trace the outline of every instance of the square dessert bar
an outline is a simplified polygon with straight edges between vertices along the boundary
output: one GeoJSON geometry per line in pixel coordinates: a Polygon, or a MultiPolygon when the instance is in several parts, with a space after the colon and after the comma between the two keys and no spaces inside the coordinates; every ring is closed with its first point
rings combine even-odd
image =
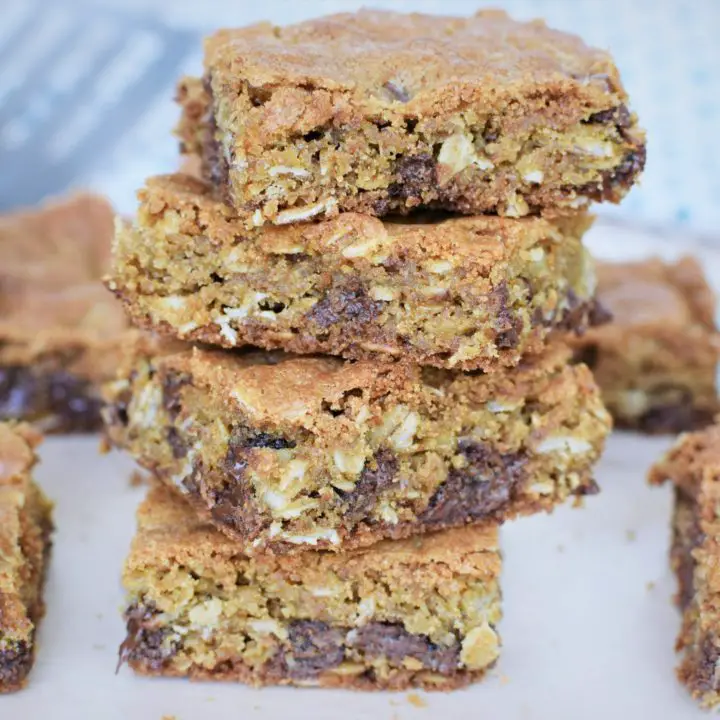
{"type": "Polygon", "coordinates": [[[581,337],[573,337],[568,341],[577,349],[577,357],[591,368],[602,391],[604,400],[618,426],[653,433],[670,433],[693,429],[709,423],[718,409],[716,377],[720,340],[714,323],[715,299],[698,263],[690,257],[669,264],[657,259],[625,263],[598,263],[597,297],[601,305],[613,314],[613,322],[590,330],[581,337]]]}
{"type": "Polygon", "coordinates": [[[25,684],[34,660],[36,627],[44,613],[42,590],[49,550],[52,527],[50,503],[32,479],[30,473],[36,459],[34,449],[41,437],[28,426],[0,423],[0,694],[21,689],[25,684]]]}
{"type": "Polygon", "coordinates": [[[136,224],[118,224],[110,288],[120,297],[135,324],[185,340],[229,347],[251,345],[300,353],[324,353],[356,359],[377,356],[402,357],[421,364],[464,369],[492,369],[516,364],[524,353],[540,350],[553,328],[580,331],[597,320],[592,261],[580,242],[592,219],[583,215],[552,221],[537,217],[514,220],[490,216],[391,223],[351,212],[323,222],[246,229],[232,210],[211,197],[209,187],[190,177],[179,175],[153,178],[140,193],[140,206],[136,224]]]}
{"type": "Polygon", "coordinates": [[[184,494],[202,516],[244,545],[246,553],[300,551],[312,547],[341,550],[483,520],[498,521],[514,515],[550,509],[562,501],[597,491],[591,473],[611,424],[589,370],[570,364],[566,347],[553,347],[542,357],[529,358],[513,371],[488,375],[423,368],[408,363],[350,362],[328,357],[299,357],[286,354],[158,347],[141,342],[107,393],[106,419],[110,441],[123,448],[166,483],[184,494]]]}
{"type": "Polygon", "coordinates": [[[683,613],[682,628],[677,641],[677,649],[684,654],[677,675],[694,697],[707,707],[720,705],[720,425],[711,425],[704,429],[681,436],[675,446],[650,471],[650,481],[656,485],[670,480],[675,486],[675,499],[671,561],[679,583],[677,602],[683,613]]]}
{"type": "Polygon", "coordinates": [[[201,520],[171,489],[153,487],[138,513],[138,530],[122,577],[128,594],[126,639],[121,646],[120,659],[142,674],[234,681],[258,686],[275,684],[366,689],[422,687],[444,691],[478,680],[499,656],[499,641],[495,627],[501,616],[499,578],[501,563],[496,526],[450,530],[420,539],[380,543],[366,550],[342,554],[310,551],[299,556],[244,556],[233,542],[201,520]]]}
{"type": "Polygon", "coordinates": [[[429,206],[467,214],[495,213],[515,217],[542,211],[573,211],[593,200],[620,201],[644,167],[645,143],[612,59],[604,52],[585,46],[579,38],[549,29],[540,21],[517,23],[500,11],[482,11],[468,18],[364,10],[354,14],[340,14],[285,27],[260,24],[237,30],[221,30],[206,41],[205,78],[182,81],[177,95],[184,112],[178,130],[184,151],[202,156],[205,176],[250,223],[290,223],[349,210],[381,216],[429,206]]]}
{"type": "Polygon", "coordinates": [[[24,211],[0,216],[0,419],[21,419],[34,422],[45,431],[82,432],[100,429],[99,383],[112,377],[117,359],[120,333],[126,324],[123,311],[102,286],[101,277],[107,269],[113,233],[113,210],[104,199],[90,195],[78,195],[34,211],[24,211]]]}

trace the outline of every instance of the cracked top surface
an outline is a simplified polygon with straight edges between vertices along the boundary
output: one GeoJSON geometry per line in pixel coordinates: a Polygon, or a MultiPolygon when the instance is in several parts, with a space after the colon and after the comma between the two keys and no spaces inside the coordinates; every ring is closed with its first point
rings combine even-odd
{"type": "MultiPolygon", "coordinates": [[[[296,556],[279,556],[265,555],[245,560],[259,565],[278,566],[287,571],[312,571],[323,566],[329,569],[339,565],[361,573],[364,566],[377,571],[384,566],[442,564],[446,570],[463,574],[481,572],[494,577],[500,570],[500,561],[497,526],[492,525],[458,528],[405,540],[379,542],[368,549],[353,551],[340,555],[321,551],[304,553],[296,556]]],[[[138,527],[127,566],[128,570],[145,565],[166,564],[171,557],[173,562],[181,564],[189,558],[196,561],[204,559],[209,563],[220,563],[235,559],[240,561],[244,560],[237,542],[228,538],[209,524],[201,521],[191,507],[171,490],[155,484],[137,512],[138,527]]]]}
{"type": "Polygon", "coordinates": [[[338,14],[282,28],[264,22],[244,29],[219,31],[206,42],[206,68],[228,80],[241,77],[253,86],[291,85],[350,91],[356,101],[380,108],[400,102],[417,113],[432,113],[449,103],[461,108],[469,96],[470,88],[478,88],[492,96],[540,84],[550,84],[565,92],[590,99],[590,104],[612,108],[626,99],[617,71],[608,53],[586,46],[578,37],[549,29],[542,21],[516,22],[502,11],[484,10],[468,18],[363,10],[357,13],[338,14]]]}

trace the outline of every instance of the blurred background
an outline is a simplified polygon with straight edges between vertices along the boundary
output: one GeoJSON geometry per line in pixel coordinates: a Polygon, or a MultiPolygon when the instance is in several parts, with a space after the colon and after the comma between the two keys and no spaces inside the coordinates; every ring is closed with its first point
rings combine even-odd
{"type": "Polygon", "coordinates": [[[620,207],[597,208],[607,222],[671,233],[680,232],[704,243],[720,243],[720,0],[369,0],[365,2],[346,0],[90,0],[0,0],[0,210],[27,205],[74,187],[88,187],[108,194],[120,212],[133,211],[135,190],[146,176],[177,169],[177,144],[170,132],[178,114],[172,100],[175,80],[182,74],[200,72],[202,36],[220,26],[237,26],[265,19],[284,24],[326,13],[354,10],[362,5],[433,13],[468,14],[483,6],[503,7],[517,18],[544,17],[551,26],[578,33],[590,44],[612,51],[636,110],[649,135],[648,165],[642,183],[620,207]]]}

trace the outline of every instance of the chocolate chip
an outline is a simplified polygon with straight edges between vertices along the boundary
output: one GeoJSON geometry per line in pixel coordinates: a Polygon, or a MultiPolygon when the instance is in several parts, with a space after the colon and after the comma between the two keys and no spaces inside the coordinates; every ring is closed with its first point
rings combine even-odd
{"type": "Polygon", "coordinates": [[[534,315],[533,319],[534,323],[565,332],[574,332],[579,335],[583,333],[587,326],[601,325],[611,320],[612,316],[597,299],[581,300],[573,290],[569,289],[567,293],[565,307],[555,312],[551,318],[544,318],[541,313],[534,315]]]}
{"type": "Polygon", "coordinates": [[[715,691],[720,688],[718,673],[718,660],[720,660],[720,650],[715,644],[712,637],[707,635],[702,641],[698,649],[695,653],[695,673],[687,680],[691,690],[695,694],[703,694],[708,692],[715,691]]]}
{"type": "Polygon", "coordinates": [[[100,424],[102,402],[89,382],[65,372],[57,372],[49,375],[48,380],[48,410],[50,414],[59,418],[62,427],[80,432],[90,432],[98,428],[100,424]]]}
{"type": "MultiPolygon", "coordinates": [[[[675,526],[673,534],[672,554],[676,569],[676,573],[678,578],[679,590],[678,598],[681,609],[685,610],[690,605],[695,593],[694,573],[696,564],[692,552],[704,542],[705,536],[700,525],[700,519],[696,509],[691,515],[691,521],[688,526],[681,530],[675,526]]],[[[676,504],[692,502],[688,499],[682,500],[681,491],[676,488],[676,504]]]]}
{"type": "MultiPolygon", "coordinates": [[[[677,397],[666,402],[656,402],[638,418],[636,422],[637,428],[648,434],[674,434],[701,428],[712,423],[714,413],[708,410],[701,410],[694,407],[691,393],[685,388],[676,386],[677,397]]],[[[651,392],[668,393],[671,388],[665,387],[661,390],[656,388],[651,392]]]]}
{"type": "Polygon", "coordinates": [[[166,436],[168,444],[169,444],[172,450],[173,457],[176,459],[184,458],[187,454],[188,450],[188,446],[176,428],[172,426],[168,428],[166,436]]]}
{"type": "Polygon", "coordinates": [[[581,348],[577,349],[573,354],[573,361],[576,363],[584,363],[591,371],[596,367],[599,357],[599,349],[596,343],[590,343],[581,348]]]}
{"type": "Polygon", "coordinates": [[[624,129],[630,127],[631,123],[631,114],[624,103],[619,106],[595,113],[589,116],[586,123],[591,124],[606,124],[613,123],[619,128],[624,129]]]}
{"type": "Polygon", "coordinates": [[[262,432],[243,439],[242,441],[236,441],[236,446],[241,444],[243,447],[254,448],[266,448],[275,450],[296,448],[296,443],[282,436],[262,432]]]}
{"type": "Polygon", "coordinates": [[[138,662],[155,671],[161,670],[167,663],[181,648],[180,641],[174,638],[168,641],[172,633],[170,629],[153,627],[154,619],[158,612],[153,606],[133,605],[126,611],[127,635],[119,649],[118,668],[125,662],[138,662]]]}
{"type": "MultiPolygon", "coordinates": [[[[254,537],[267,522],[260,513],[256,502],[252,485],[245,476],[247,461],[244,449],[230,442],[225,458],[217,469],[210,471],[198,465],[195,475],[201,479],[198,484],[206,486],[205,494],[210,506],[212,516],[215,521],[236,531],[244,538],[254,537]]],[[[194,493],[201,494],[201,487],[194,493]]]]}
{"type": "Polygon", "coordinates": [[[202,168],[205,179],[215,188],[221,188],[226,193],[229,186],[229,164],[225,156],[220,142],[217,138],[219,133],[218,127],[215,119],[213,93],[210,74],[203,78],[204,89],[211,99],[208,112],[204,119],[204,127],[202,149],[202,168]]]}
{"type": "Polygon", "coordinates": [[[436,160],[429,154],[421,154],[419,155],[402,157],[397,161],[395,172],[398,180],[389,186],[388,193],[390,197],[404,199],[422,199],[423,192],[427,189],[437,185],[436,160]]]}
{"type": "Polygon", "coordinates": [[[287,664],[289,677],[296,679],[305,679],[315,677],[324,671],[338,666],[344,660],[344,632],[321,621],[305,620],[295,620],[290,624],[288,633],[289,637],[290,648],[285,657],[287,664]]]}
{"type": "Polygon", "coordinates": [[[602,303],[599,299],[596,298],[590,301],[588,313],[588,321],[589,325],[594,327],[606,324],[612,322],[613,318],[612,312],[606,307],[602,303]]]}
{"type": "Polygon", "coordinates": [[[0,370],[0,419],[10,419],[28,417],[38,413],[40,401],[39,379],[25,367],[19,366],[2,366],[0,370]]]}
{"type": "Polygon", "coordinates": [[[451,469],[445,482],[439,486],[420,518],[421,522],[427,525],[456,525],[482,518],[488,518],[500,513],[511,500],[516,489],[525,476],[524,467],[528,458],[522,453],[502,453],[482,443],[466,439],[458,442],[458,451],[466,457],[467,467],[451,469]]]}
{"type": "Polygon", "coordinates": [[[605,200],[610,201],[616,201],[618,197],[617,187],[629,188],[637,176],[643,171],[646,160],[646,150],[645,146],[640,146],[628,152],[622,162],[616,168],[602,172],[599,182],[591,183],[572,189],[579,195],[586,195],[592,199],[599,201],[605,200]]]}
{"type": "Polygon", "coordinates": [[[402,103],[407,103],[410,99],[410,95],[404,86],[397,81],[389,80],[383,86],[394,99],[402,103]]]}
{"type": "Polygon", "coordinates": [[[426,669],[445,674],[450,674],[458,668],[460,647],[457,642],[450,646],[440,646],[433,643],[425,636],[408,632],[400,623],[370,622],[357,629],[352,636],[351,647],[360,652],[367,658],[386,658],[390,664],[398,666],[407,658],[412,658],[420,662],[426,669]]]}
{"type": "Polygon", "coordinates": [[[491,311],[495,317],[496,343],[499,348],[510,349],[517,347],[523,327],[522,318],[513,313],[509,306],[509,292],[506,284],[503,280],[490,294],[489,298],[491,311]]]}
{"type": "Polygon", "coordinates": [[[24,641],[19,641],[15,642],[6,640],[4,643],[4,649],[0,650],[0,690],[4,687],[12,688],[21,684],[31,668],[33,657],[32,651],[29,645],[24,641]]]}
{"type": "Polygon", "coordinates": [[[380,449],[369,462],[365,465],[353,490],[347,493],[337,491],[341,502],[345,507],[344,514],[349,522],[356,523],[365,518],[376,503],[379,495],[391,485],[397,473],[399,465],[396,455],[387,449],[380,449]]]}
{"type": "Polygon", "coordinates": [[[182,407],[182,401],[180,392],[182,388],[190,384],[191,380],[189,374],[169,371],[164,375],[162,383],[162,404],[168,416],[171,421],[175,420],[179,413],[182,407]]]}
{"type": "Polygon", "coordinates": [[[353,284],[330,290],[307,314],[308,319],[324,329],[340,323],[362,325],[373,321],[380,313],[384,303],[380,301],[375,301],[370,298],[365,288],[358,284],[353,284]]]}
{"type": "Polygon", "coordinates": [[[101,401],[91,383],[63,370],[43,372],[42,368],[33,368],[21,366],[0,366],[0,419],[32,419],[50,416],[53,420],[52,430],[61,430],[65,432],[90,432],[98,429],[101,424],[101,401]]]}

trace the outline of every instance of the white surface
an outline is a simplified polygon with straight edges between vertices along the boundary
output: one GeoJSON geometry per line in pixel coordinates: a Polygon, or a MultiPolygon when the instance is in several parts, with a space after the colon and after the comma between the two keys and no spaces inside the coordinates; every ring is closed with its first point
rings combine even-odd
{"type": "Polygon", "coordinates": [[[484,683],[451,694],[419,694],[426,707],[415,707],[404,693],[363,694],[335,691],[280,689],[253,690],[240,686],[135,677],[126,667],[115,676],[116,650],[123,637],[119,571],[133,531],[133,512],[144,491],[128,485],[131,463],[121,455],[98,456],[96,438],[46,441],[38,478],[56,503],[57,534],[46,594],[48,613],[40,631],[38,660],[26,691],[0,699],[1,720],[48,718],[52,720],[160,720],[165,714],[184,720],[252,718],[334,720],[342,719],[485,718],[492,720],[605,720],[612,718],[690,719],[703,717],[675,681],[673,645],[680,618],[670,603],[675,586],[667,562],[670,492],[646,487],[644,471],[671,441],[620,435],[613,437],[596,474],[603,493],[588,499],[584,509],[563,508],[551,516],[532,517],[507,524],[503,530],[505,616],[500,626],[504,647],[500,663],[484,683]]]}

